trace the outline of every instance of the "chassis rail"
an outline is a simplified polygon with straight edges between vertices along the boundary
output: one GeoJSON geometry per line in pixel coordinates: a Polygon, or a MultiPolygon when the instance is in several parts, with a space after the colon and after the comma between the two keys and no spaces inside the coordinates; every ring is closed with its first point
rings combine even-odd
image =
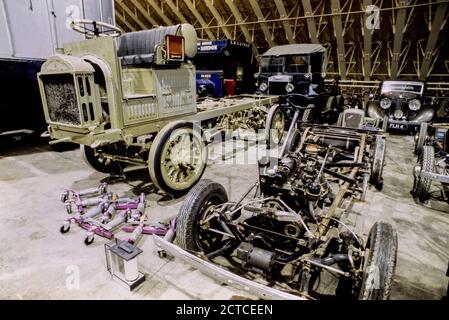
{"type": "Polygon", "coordinates": [[[428,178],[432,180],[442,182],[440,183],[445,183],[449,184],[449,176],[447,175],[435,173],[434,172],[422,171],[421,173],[421,177],[428,178]]]}
{"type": "Polygon", "coordinates": [[[196,256],[167,241],[160,237],[153,235],[153,240],[155,244],[168,253],[173,256],[180,259],[199,270],[203,273],[217,280],[224,284],[230,285],[238,289],[267,300],[306,300],[306,298],[287,293],[258,283],[244,278],[224,269],[204,260],[203,260],[196,256]]]}

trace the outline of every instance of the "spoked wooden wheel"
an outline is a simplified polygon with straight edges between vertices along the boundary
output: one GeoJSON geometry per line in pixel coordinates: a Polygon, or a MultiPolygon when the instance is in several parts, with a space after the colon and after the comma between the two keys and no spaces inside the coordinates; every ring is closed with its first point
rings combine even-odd
{"type": "Polygon", "coordinates": [[[157,135],[151,147],[148,162],[150,176],[154,184],[160,189],[167,193],[177,196],[184,194],[199,181],[205,169],[207,161],[207,148],[201,134],[201,129],[196,126],[191,122],[187,121],[176,121],[164,127],[157,135]]]}
{"type": "Polygon", "coordinates": [[[266,140],[267,148],[278,146],[281,142],[284,135],[285,127],[285,117],[279,105],[273,105],[269,111],[266,122],[266,140]]]}

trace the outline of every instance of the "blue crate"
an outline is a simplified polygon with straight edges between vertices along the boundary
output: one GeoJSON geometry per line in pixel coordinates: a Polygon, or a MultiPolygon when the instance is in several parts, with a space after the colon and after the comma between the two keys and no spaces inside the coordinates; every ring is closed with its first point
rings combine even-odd
{"type": "Polygon", "coordinates": [[[202,96],[206,96],[223,97],[223,71],[211,71],[197,70],[196,75],[196,81],[197,93],[202,96]]]}

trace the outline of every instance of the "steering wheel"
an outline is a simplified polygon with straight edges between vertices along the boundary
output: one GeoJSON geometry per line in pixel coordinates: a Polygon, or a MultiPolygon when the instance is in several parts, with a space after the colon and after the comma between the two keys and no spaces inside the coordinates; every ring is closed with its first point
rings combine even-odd
{"type": "Polygon", "coordinates": [[[71,22],[70,27],[75,31],[84,34],[88,38],[93,38],[103,36],[107,36],[116,37],[120,36],[123,32],[121,29],[113,25],[99,21],[90,20],[84,19],[76,19],[71,22]]]}

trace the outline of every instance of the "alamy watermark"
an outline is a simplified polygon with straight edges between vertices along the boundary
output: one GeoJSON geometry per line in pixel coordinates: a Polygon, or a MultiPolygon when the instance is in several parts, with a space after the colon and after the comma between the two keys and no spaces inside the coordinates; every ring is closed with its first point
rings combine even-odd
{"type": "Polygon", "coordinates": [[[75,265],[68,265],[65,270],[66,277],[65,280],[65,285],[68,290],[79,290],[80,288],[80,273],[79,266],[75,265]]]}
{"type": "Polygon", "coordinates": [[[365,11],[368,16],[366,17],[365,24],[366,29],[374,31],[375,30],[380,29],[380,8],[375,5],[368,5],[365,11]]]}

